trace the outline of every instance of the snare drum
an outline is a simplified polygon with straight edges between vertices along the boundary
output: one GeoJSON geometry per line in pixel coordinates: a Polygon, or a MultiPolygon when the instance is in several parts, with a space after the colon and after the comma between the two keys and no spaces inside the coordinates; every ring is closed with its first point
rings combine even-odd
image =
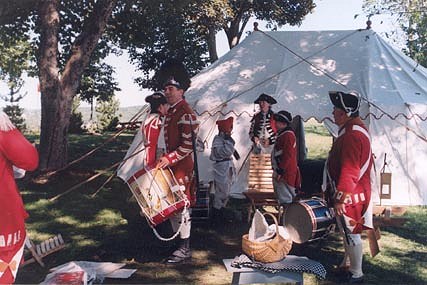
{"type": "Polygon", "coordinates": [[[135,173],[127,182],[144,215],[153,226],[155,226],[165,221],[171,216],[182,209],[186,206],[189,207],[189,202],[184,192],[184,186],[179,184],[178,184],[172,171],[168,168],[162,169],[157,168],[153,169],[144,169],[135,173]]]}
{"type": "Polygon", "coordinates": [[[293,242],[300,243],[308,242],[324,238],[332,231],[335,225],[334,222],[334,214],[333,209],[328,208],[325,201],[319,198],[311,198],[313,199],[303,200],[290,204],[283,215],[284,225],[290,235],[293,242]]]}

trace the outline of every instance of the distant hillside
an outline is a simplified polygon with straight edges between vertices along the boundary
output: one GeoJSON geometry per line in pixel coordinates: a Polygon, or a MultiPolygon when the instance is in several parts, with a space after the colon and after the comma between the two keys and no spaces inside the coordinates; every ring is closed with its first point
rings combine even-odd
{"type": "MultiPolygon", "coordinates": [[[[41,110],[37,109],[24,109],[24,115],[27,127],[29,130],[38,131],[40,130],[41,110]]],[[[134,106],[132,107],[124,107],[120,108],[118,114],[122,116],[120,116],[120,121],[128,121],[140,110],[141,106],[134,106]]],[[[78,108],[82,114],[84,122],[89,122],[90,118],[91,111],[89,107],[78,108]]],[[[93,113],[93,119],[96,120],[96,112],[93,113]]]]}

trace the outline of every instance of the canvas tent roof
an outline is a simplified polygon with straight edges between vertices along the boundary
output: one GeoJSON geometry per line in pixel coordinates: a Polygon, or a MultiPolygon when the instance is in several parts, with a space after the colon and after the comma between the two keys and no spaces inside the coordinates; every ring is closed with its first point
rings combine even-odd
{"type": "MultiPolygon", "coordinates": [[[[388,166],[386,170],[392,172],[392,199],[382,202],[388,204],[413,205],[427,205],[427,176],[423,172],[427,165],[427,70],[388,44],[374,30],[358,30],[354,31],[299,31],[253,32],[239,44],[218,60],[193,78],[191,87],[186,93],[186,98],[200,116],[202,122],[200,136],[206,141],[208,148],[200,156],[199,168],[203,170],[200,175],[203,180],[212,180],[212,165],[208,158],[210,142],[216,132],[215,120],[231,115],[236,118],[234,134],[237,149],[244,158],[249,151],[251,146],[248,136],[250,120],[255,112],[254,100],[262,93],[270,94],[277,99],[278,104],[272,106],[274,111],[285,109],[294,115],[299,115],[306,121],[310,118],[315,118],[319,121],[331,121],[332,106],[329,101],[328,90],[357,90],[362,96],[361,115],[370,129],[377,170],[381,168],[386,154],[388,166]]],[[[238,193],[246,190],[247,183],[245,179],[247,172],[242,159],[236,162],[236,168],[241,173],[231,192],[238,193]]]]}

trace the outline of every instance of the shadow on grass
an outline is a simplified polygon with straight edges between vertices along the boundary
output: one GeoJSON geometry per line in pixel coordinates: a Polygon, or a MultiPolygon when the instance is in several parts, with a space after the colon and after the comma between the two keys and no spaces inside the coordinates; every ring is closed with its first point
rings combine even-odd
{"type": "MultiPolygon", "coordinates": [[[[222,263],[222,258],[233,258],[241,253],[241,236],[249,230],[249,224],[241,218],[246,216],[243,209],[249,207],[245,200],[239,202],[231,201],[230,206],[242,210],[240,217],[221,225],[214,226],[205,222],[194,222],[192,232],[193,259],[189,264],[172,266],[167,266],[162,262],[175,248],[174,242],[164,242],[157,239],[145,220],[140,217],[138,204],[126,201],[131,195],[126,185],[116,178],[93,198],[90,197],[107,178],[108,173],[53,202],[48,202],[49,198],[62,193],[70,187],[84,180],[100,169],[104,169],[123,157],[133,136],[126,136],[112,144],[105,150],[99,150],[93,156],[54,176],[44,183],[24,183],[20,186],[26,206],[30,214],[27,225],[31,237],[36,243],[58,233],[62,234],[67,244],[66,248],[44,258],[46,269],[34,263],[20,269],[16,283],[21,284],[32,284],[41,282],[48,273],[49,268],[75,260],[122,262],[127,264],[127,268],[134,268],[139,270],[127,280],[107,279],[103,283],[143,284],[230,284],[232,275],[226,272],[222,263]]],[[[424,208],[408,214],[408,223],[402,228],[390,228],[382,229],[410,241],[414,241],[424,246],[418,248],[413,246],[406,251],[393,245],[374,259],[365,256],[364,268],[367,284],[425,284],[425,266],[427,257],[425,252],[426,212],[424,208]]],[[[341,240],[335,233],[322,242],[292,246],[291,254],[306,256],[323,264],[328,272],[327,279],[308,284],[338,284],[339,278],[331,273],[332,266],[340,262],[343,255],[341,240]]],[[[70,150],[73,154],[72,160],[97,145],[106,138],[97,136],[80,136],[71,141],[70,150]]],[[[159,226],[159,231],[166,236],[171,233],[167,222],[159,226]]]]}

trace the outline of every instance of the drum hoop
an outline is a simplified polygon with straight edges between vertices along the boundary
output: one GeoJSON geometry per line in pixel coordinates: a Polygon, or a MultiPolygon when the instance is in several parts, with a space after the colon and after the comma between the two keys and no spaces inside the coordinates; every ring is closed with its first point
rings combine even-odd
{"type": "Polygon", "coordinates": [[[190,207],[190,202],[184,191],[180,190],[172,192],[172,186],[169,180],[167,180],[171,178],[173,183],[178,186],[179,184],[173,172],[169,167],[163,168],[151,169],[143,167],[145,168],[136,171],[126,182],[132,193],[135,197],[139,206],[147,221],[157,238],[163,241],[169,241],[175,238],[179,234],[184,223],[184,217],[182,214],[181,222],[179,227],[176,233],[174,233],[171,237],[165,238],[158,233],[154,227],[169,218],[170,215],[166,217],[165,212],[167,210],[174,209],[176,210],[170,214],[172,214],[178,211],[182,208],[184,211],[190,207]],[[138,197],[139,196],[134,188],[129,185],[135,182],[139,191],[144,197],[145,201],[149,201],[145,196],[143,191],[141,191],[142,187],[138,181],[138,178],[145,174],[149,175],[150,179],[150,185],[155,182],[157,187],[162,188],[155,180],[155,175],[151,174],[152,170],[159,171],[160,169],[161,174],[168,184],[170,191],[179,198],[176,202],[170,205],[166,208],[159,211],[155,210],[152,206],[151,208],[155,213],[155,215],[149,215],[143,206],[141,202],[138,197]],[[160,222],[158,223],[155,222],[155,217],[159,217],[160,214],[160,222]],[[170,177],[167,177],[165,173],[165,168],[170,173],[170,177]]]}
{"type": "Polygon", "coordinates": [[[304,201],[300,201],[300,203],[307,211],[309,215],[311,218],[312,225],[311,234],[312,232],[311,237],[315,236],[314,235],[313,232],[317,227],[317,221],[315,216],[314,213],[313,209],[306,203],[301,203],[304,201]]]}

